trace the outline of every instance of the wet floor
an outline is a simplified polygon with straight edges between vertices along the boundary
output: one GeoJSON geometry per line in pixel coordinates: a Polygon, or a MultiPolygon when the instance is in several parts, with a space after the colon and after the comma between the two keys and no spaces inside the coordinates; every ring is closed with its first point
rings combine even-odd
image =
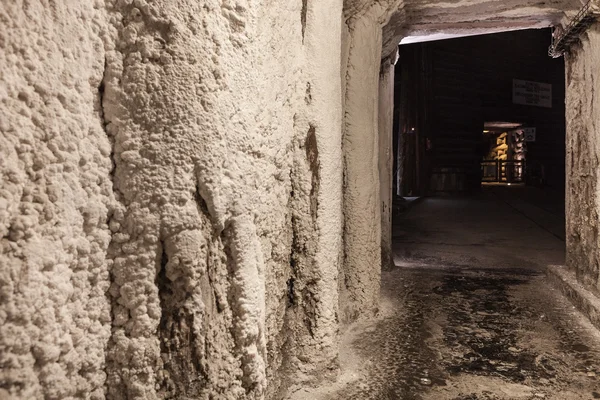
{"type": "Polygon", "coordinates": [[[600,335],[545,278],[545,265],[563,263],[564,242],[525,215],[516,211],[491,192],[476,197],[457,199],[426,199],[396,220],[394,245],[396,268],[383,273],[381,313],[376,319],[354,324],[343,337],[340,379],[335,385],[297,392],[293,399],[376,399],[425,400],[600,399],[600,335]]]}
{"type": "Polygon", "coordinates": [[[365,366],[357,380],[346,385],[331,399],[450,399],[454,400],[497,399],[600,399],[600,340],[595,332],[573,312],[572,306],[547,284],[543,275],[528,270],[516,269],[472,269],[457,267],[443,269],[422,267],[394,271],[385,274],[385,295],[391,297],[400,292],[404,293],[401,298],[389,301],[379,321],[361,326],[349,344],[355,353],[352,362],[365,366]]]}

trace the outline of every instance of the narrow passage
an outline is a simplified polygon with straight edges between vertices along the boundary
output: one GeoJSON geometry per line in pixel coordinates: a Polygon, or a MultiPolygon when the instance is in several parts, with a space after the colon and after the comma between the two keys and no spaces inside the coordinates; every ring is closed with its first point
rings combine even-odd
{"type": "Polygon", "coordinates": [[[498,193],[499,188],[489,188],[476,197],[425,199],[401,215],[395,222],[394,235],[395,268],[382,275],[382,308],[378,319],[354,325],[345,336],[342,348],[342,374],[338,384],[296,397],[328,399],[477,400],[549,399],[561,400],[600,399],[600,335],[547,280],[544,271],[546,265],[564,263],[564,242],[535,219],[551,208],[529,215],[523,212],[527,207],[514,207],[531,196],[515,191],[498,193]]]}

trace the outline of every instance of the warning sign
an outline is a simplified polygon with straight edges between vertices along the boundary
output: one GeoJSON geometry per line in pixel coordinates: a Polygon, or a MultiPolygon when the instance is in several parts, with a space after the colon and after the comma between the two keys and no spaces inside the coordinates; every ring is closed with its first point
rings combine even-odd
{"type": "Polygon", "coordinates": [[[552,85],[550,84],[523,80],[513,79],[513,103],[518,104],[551,108],[552,106],[552,85]]]}

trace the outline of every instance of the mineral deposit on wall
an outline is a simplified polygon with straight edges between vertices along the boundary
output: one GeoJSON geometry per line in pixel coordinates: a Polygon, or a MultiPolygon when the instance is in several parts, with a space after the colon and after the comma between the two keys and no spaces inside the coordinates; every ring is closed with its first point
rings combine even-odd
{"type": "Polygon", "coordinates": [[[246,0],[110,0],[80,1],[6,0],[0,3],[0,396],[24,399],[282,398],[291,383],[304,384],[335,376],[340,321],[348,322],[377,310],[381,256],[381,195],[379,191],[378,90],[388,90],[392,80],[378,81],[382,57],[389,64],[401,36],[442,31],[488,30],[547,25],[560,18],[565,4],[526,6],[534,1],[495,1],[442,3],[388,1],[246,0]],[[464,25],[471,20],[481,21],[477,26],[464,25]]]}
{"type": "Polygon", "coordinates": [[[600,81],[598,77],[598,67],[600,63],[600,27],[597,23],[587,32],[580,45],[572,49],[572,53],[565,57],[566,69],[566,80],[567,158],[566,162],[567,172],[566,212],[567,220],[566,238],[567,244],[567,266],[576,272],[577,279],[587,287],[597,293],[600,291],[600,262],[598,229],[600,206],[600,198],[598,194],[598,154],[600,154],[600,133],[597,122],[600,115],[600,81]]]}
{"type": "Polygon", "coordinates": [[[0,377],[3,393],[22,399],[107,398],[139,399],[220,396],[231,398],[279,397],[289,382],[307,380],[335,370],[337,334],[337,280],[341,257],[341,132],[340,51],[341,1],[326,5],[309,2],[183,1],[152,2],[134,1],[81,2],[4,2],[0,7],[1,128],[0,257],[0,377]]]}

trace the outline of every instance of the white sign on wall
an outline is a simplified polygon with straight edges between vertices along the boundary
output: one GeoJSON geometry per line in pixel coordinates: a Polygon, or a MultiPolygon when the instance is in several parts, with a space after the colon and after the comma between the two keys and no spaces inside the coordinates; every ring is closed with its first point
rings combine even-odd
{"type": "Polygon", "coordinates": [[[527,142],[535,142],[536,140],[536,129],[535,127],[531,127],[529,128],[524,128],[523,130],[526,143],[527,142]]]}
{"type": "Polygon", "coordinates": [[[513,103],[516,104],[527,105],[551,108],[552,106],[552,85],[550,84],[530,81],[513,79],[513,103]]]}

